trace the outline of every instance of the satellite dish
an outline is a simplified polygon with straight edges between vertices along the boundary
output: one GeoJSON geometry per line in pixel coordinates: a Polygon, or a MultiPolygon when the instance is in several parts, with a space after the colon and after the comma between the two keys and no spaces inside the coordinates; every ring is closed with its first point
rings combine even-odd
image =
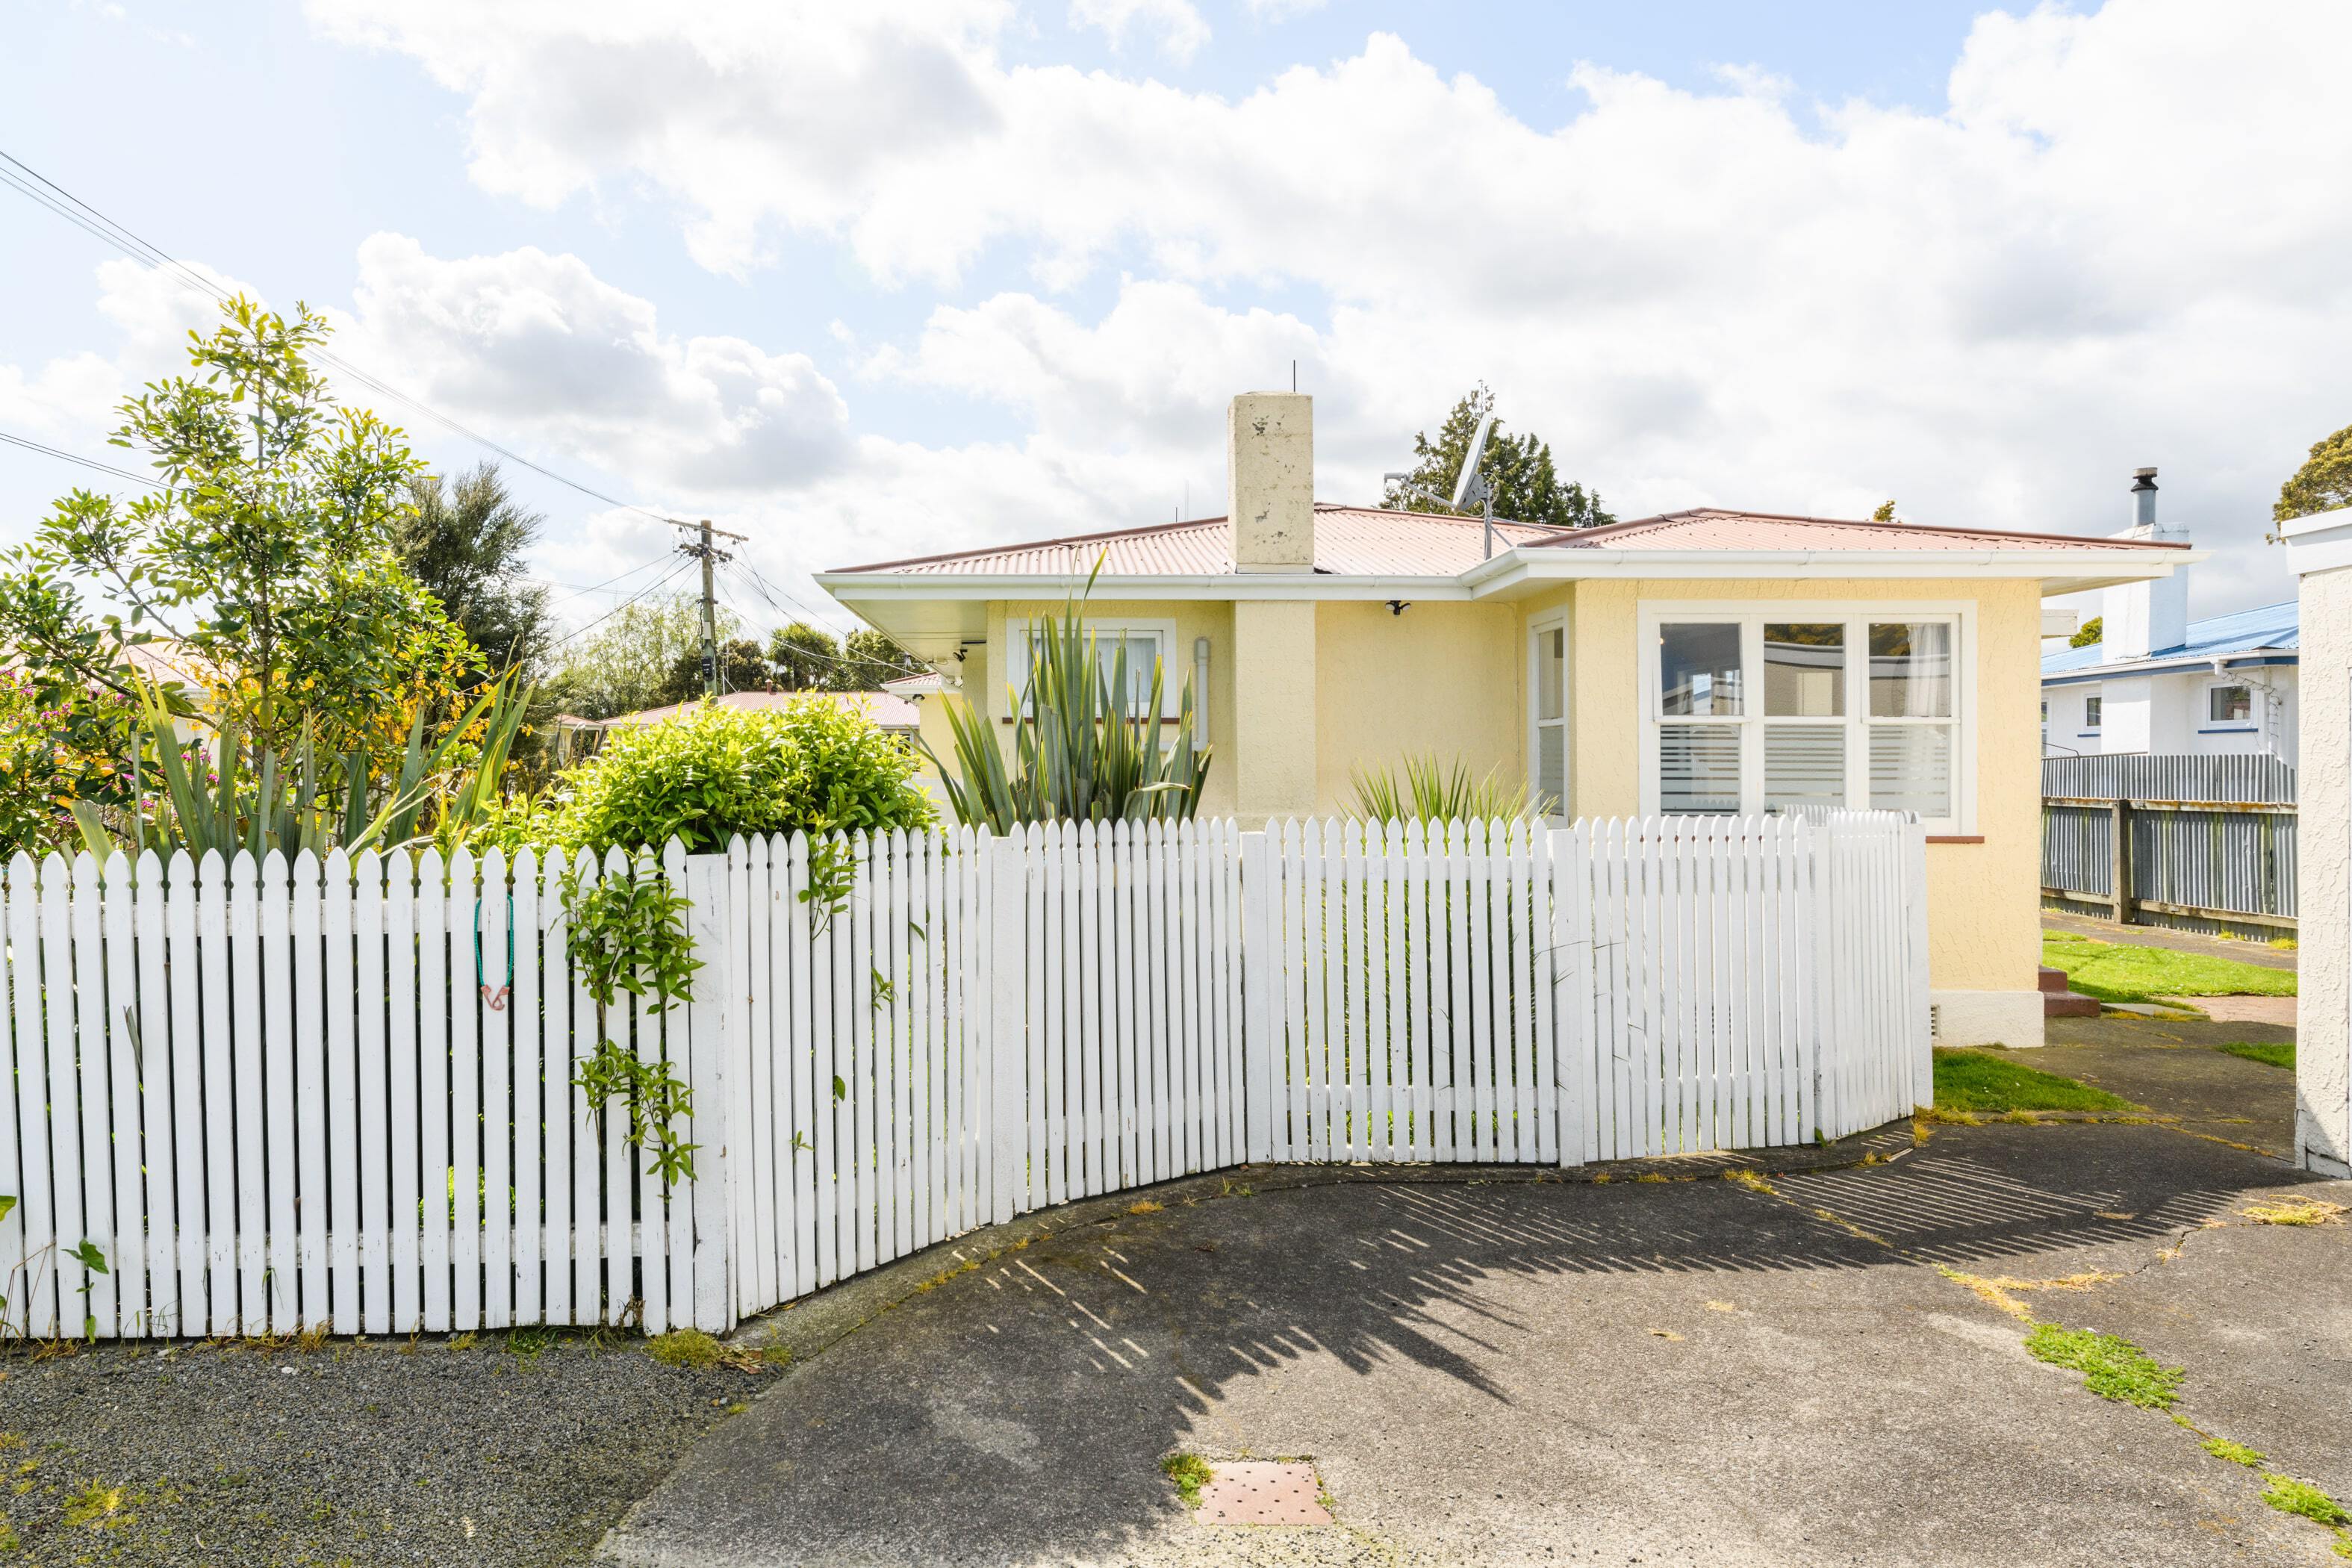
{"type": "Polygon", "coordinates": [[[1494,415],[1490,412],[1482,417],[1473,435],[1456,482],[1451,504],[1459,511],[1472,497],[1474,484],[1479,478],[1479,468],[1484,448],[1494,423],[1494,415]]]}

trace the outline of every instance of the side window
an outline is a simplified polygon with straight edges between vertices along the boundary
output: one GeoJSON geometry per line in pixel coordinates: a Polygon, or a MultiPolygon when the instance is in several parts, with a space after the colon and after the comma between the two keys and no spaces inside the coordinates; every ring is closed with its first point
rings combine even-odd
{"type": "Polygon", "coordinates": [[[2242,723],[2251,721],[2252,716],[2251,689],[2243,684],[2210,687],[2208,693],[2208,721],[2214,723],[2242,723]]]}
{"type": "Polygon", "coordinates": [[[2098,730],[2102,725],[2102,698],[2095,696],[2084,699],[2084,725],[2086,730],[2098,730]]]}

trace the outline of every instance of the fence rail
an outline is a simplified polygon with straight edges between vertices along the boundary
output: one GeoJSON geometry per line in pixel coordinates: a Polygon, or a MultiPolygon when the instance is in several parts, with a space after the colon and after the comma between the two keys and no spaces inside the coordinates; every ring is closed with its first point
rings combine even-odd
{"type": "MultiPolygon", "coordinates": [[[[673,1184],[628,1140],[625,1106],[593,1115],[575,1079],[600,1035],[565,929],[562,860],[435,856],[14,861],[0,891],[7,931],[0,1191],[24,1200],[0,1225],[8,1331],[131,1337],[332,1328],[365,1333],[619,1321],[713,1329],[945,1238],[1035,1207],[1251,1161],[1440,1160],[1558,1163],[1836,1137],[1902,1115],[1928,1093],[1923,837],[1909,818],[1858,814],[1824,820],[1718,818],[1584,824],[1549,833],[1510,825],[1059,826],[997,840],[965,830],[842,841],[856,874],[845,901],[827,909],[803,837],[739,841],[727,856],[666,855],[659,872],[686,892],[700,973],[690,1004],[615,1008],[612,1037],[692,1086],[695,1172],[673,1184]],[[100,1274],[73,1254],[85,1238],[105,1258],[100,1274]]],[[[655,873],[614,854],[588,878],[655,873]]]]}
{"type": "Polygon", "coordinates": [[[2105,906],[2119,924],[2139,919],[2294,929],[2296,923],[2297,814],[2293,805],[2185,800],[2111,800],[2044,797],[2042,825],[2042,879],[2045,897],[2105,906]]]}
{"type": "Polygon", "coordinates": [[[2124,754],[2045,757],[2042,762],[2042,791],[2045,796],[2097,799],[2293,803],[2295,799],[2295,767],[2276,756],[2251,753],[2211,755],[2168,754],[2124,754]]]}

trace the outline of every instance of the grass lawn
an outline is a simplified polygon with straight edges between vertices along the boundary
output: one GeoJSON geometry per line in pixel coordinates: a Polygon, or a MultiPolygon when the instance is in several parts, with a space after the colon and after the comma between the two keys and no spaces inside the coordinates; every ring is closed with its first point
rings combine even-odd
{"type": "Polygon", "coordinates": [[[1937,1049],[1934,1054],[1935,1104],[1937,1109],[1983,1114],[2042,1110],[2076,1111],[2133,1110],[2138,1109],[2130,1102],[2074,1079],[2032,1068],[1995,1053],[1964,1049],[1937,1049]]]}
{"type": "Polygon", "coordinates": [[[2228,1054],[2291,1071],[2295,1068],[2295,1045],[2293,1041],[2255,1043],[2227,1043],[2213,1047],[2228,1054]]]}
{"type": "Polygon", "coordinates": [[[2295,995],[2296,973],[2227,959],[2165,949],[2109,942],[2068,932],[2043,932],[2043,964],[2063,970],[2073,991],[2106,1002],[2146,1002],[2159,996],[2199,996],[2236,994],[2295,995]]]}

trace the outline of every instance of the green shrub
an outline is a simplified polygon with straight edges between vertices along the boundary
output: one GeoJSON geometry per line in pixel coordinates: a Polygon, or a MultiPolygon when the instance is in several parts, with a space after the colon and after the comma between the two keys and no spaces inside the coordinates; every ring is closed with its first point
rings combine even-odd
{"type": "Polygon", "coordinates": [[[1549,796],[1534,799],[1525,780],[1507,774],[1499,763],[1483,775],[1473,775],[1466,762],[1457,759],[1449,768],[1432,755],[1404,758],[1400,771],[1384,768],[1358,769],[1353,775],[1354,816],[1373,821],[1475,822],[1517,819],[1556,808],[1549,796]]]}
{"type": "Polygon", "coordinates": [[[730,837],[794,831],[850,832],[920,827],[933,820],[931,804],[914,782],[919,764],[915,752],[852,706],[811,699],[778,709],[746,710],[707,706],[670,721],[614,734],[598,754],[563,777],[552,796],[509,801],[472,841],[480,848],[494,841],[512,849],[524,842],[590,849],[657,847],[676,835],[689,852],[722,851],[730,837]]]}

